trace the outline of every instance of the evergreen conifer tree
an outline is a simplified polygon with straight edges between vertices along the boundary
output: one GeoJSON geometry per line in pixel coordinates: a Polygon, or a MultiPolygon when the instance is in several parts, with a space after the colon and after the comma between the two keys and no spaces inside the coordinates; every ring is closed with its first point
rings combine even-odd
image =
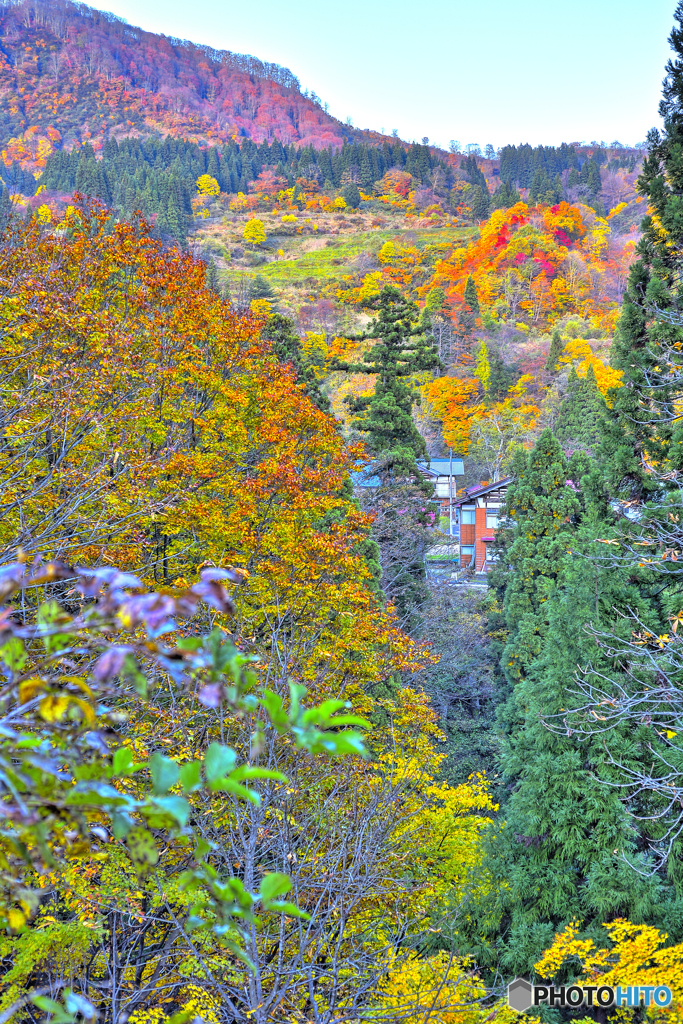
{"type": "Polygon", "coordinates": [[[458,328],[463,337],[469,337],[475,329],[476,321],[480,314],[480,309],[477,291],[475,282],[471,274],[467,279],[464,294],[464,305],[459,315],[458,322],[458,328]]]}
{"type": "Polygon", "coordinates": [[[402,449],[412,451],[414,458],[426,458],[426,446],[413,421],[411,411],[418,396],[406,382],[406,378],[419,371],[440,369],[442,365],[432,345],[424,337],[423,328],[417,325],[418,311],[415,305],[404,298],[395,286],[385,286],[379,296],[368,303],[368,307],[377,310],[378,314],[369,333],[358,337],[375,341],[369,351],[365,353],[362,363],[352,364],[337,361],[331,368],[376,374],[374,395],[352,398],[348,403],[353,411],[361,414],[354,423],[364,435],[369,449],[376,454],[402,449]]]}
{"type": "Polygon", "coordinates": [[[508,182],[502,181],[498,186],[496,190],[491,197],[491,209],[508,208],[515,205],[521,201],[520,193],[508,182]]]}
{"type": "Polygon", "coordinates": [[[301,345],[301,340],[294,327],[292,320],[279,313],[275,312],[267,320],[262,332],[263,336],[272,342],[273,351],[279,362],[292,365],[300,382],[304,384],[305,391],[313,403],[325,413],[330,413],[331,408],[329,399],[322,389],[321,382],[316,375],[314,368],[307,363],[301,345]]]}
{"type": "Polygon", "coordinates": [[[564,345],[560,331],[555,329],[552,335],[550,348],[545,365],[545,369],[552,373],[556,372],[558,360],[563,351],[564,345]]]}
{"type": "Polygon", "coordinates": [[[558,421],[553,432],[565,449],[582,450],[594,453],[599,445],[602,437],[602,420],[607,408],[601,393],[598,388],[592,364],[588,369],[586,377],[582,378],[578,376],[573,365],[570,373],[567,392],[563,400],[558,421]]]}
{"type": "Polygon", "coordinates": [[[375,517],[372,534],[382,550],[382,589],[395,606],[403,627],[412,631],[419,625],[421,607],[427,596],[424,557],[428,527],[434,525],[437,509],[430,502],[434,486],[420,473],[416,461],[427,458],[426,445],[412,418],[412,407],[418,397],[407,379],[416,372],[443,369],[433,346],[424,334],[424,327],[418,324],[418,309],[393,286],[385,286],[379,296],[367,304],[378,312],[371,330],[361,337],[374,342],[361,363],[333,363],[331,368],[376,374],[374,395],[350,399],[348,403],[357,416],[353,424],[362,432],[368,448],[375,457],[367,473],[379,480],[380,486],[365,494],[367,506],[375,517]]]}
{"type": "Polygon", "coordinates": [[[360,191],[355,183],[348,183],[342,190],[341,194],[348,206],[355,209],[360,205],[361,199],[360,191]]]}
{"type": "Polygon", "coordinates": [[[249,287],[249,297],[250,301],[256,299],[264,299],[272,301],[276,299],[276,293],[268,280],[262,274],[257,274],[252,280],[249,287]]]}
{"type": "Polygon", "coordinates": [[[488,393],[490,399],[496,401],[502,400],[507,394],[519,375],[519,371],[515,365],[506,364],[497,348],[490,344],[488,351],[489,370],[488,393]]]}
{"type": "MultiPolygon", "coordinates": [[[[674,897],[658,877],[649,877],[640,853],[638,833],[616,790],[598,779],[616,780],[600,736],[589,738],[574,735],[562,725],[562,712],[571,704],[576,667],[590,660],[606,675],[616,671],[613,662],[596,649],[584,626],[613,620],[615,606],[623,611],[630,605],[644,611],[643,598],[616,573],[609,573],[596,583],[594,567],[584,556],[597,527],[604,530],[579,484],[589,464],[583,452],[567,462],[556,439],[546,429],[531,453],[518,453],[506,502],[507,525],[499,536],[500,567],[491,574],[503,620],[498,623],[509,634],[500,655],[503,700],[499,709],[502,743],[500,760],[505,794],[505,826],[489,844],[486,868],[492,873],[495,898],[478,906],[465,930],[480,961],[490,956],[493,945],[509,975],[528,973],[555,933],[571,920],[580,919],[589,931],[615,915],[663,923],[675,919],[674,897]]],[[[612,735],[612,751],[631,766],[647,758],[647,728],[642,735],[612,735]]]]}
{"type": "Polygon", "coordinates": [[[683,393],[683,357],[680,346],[683,334],[681,263],[680,255],[683,237],[683,3],[678,4],[675,14],[676,23],[669,40],[675,55],[667,64],[660,113],[665,123],[662,136],[655,128],[648,135],[649,151],[637,186],[652,211],[642,220],[643,235],[636,248],[637,259],[632,266],[611,356],[612,365],[623,372],[624,386],[616,390],[608,422],[603,459],[612,492],[628,499],[643,496],[662,485],[648,473],[648,462],[678,470],[683,467],[683,426],[676,413],[676,404],[683,393]]]}
{"type": "Polygon", "coordinates": [[[481,221],[488,218],[490,210],[490,197],[488,191],[484,191],[479,184],[472,185],[467,197],[472,213],[472,217],[474,221],[481,221]]]}
{"type": "Polygon", "coordinates": [[[216,265],[214,260],[211,257],[207,263],[206,276],[206,287],[218,294],[219,290],[218,277],[216,265]]]}
{"type": "Polygon", "coordinates": [[[363,154],[360,165],[360,173],[361,183],[366,193],[372,191],[374,177],[371,163],[367,147],[364,147],[363,154]]]}

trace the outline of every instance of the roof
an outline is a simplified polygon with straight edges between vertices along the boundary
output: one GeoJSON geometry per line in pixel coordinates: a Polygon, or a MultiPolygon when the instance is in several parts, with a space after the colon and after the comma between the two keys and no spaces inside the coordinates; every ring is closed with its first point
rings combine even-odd
{"type": "MultiPolygon", "coordinates": [[[[418,462],[418,466],[422,471],[435,476],[447,476],[451,475],[451,458],[431,458],[426,462],[422,461],[418,462]]],[[[452,462],[452,476],[460,476],[464,475],[464,464],[462,459],[453,457],[452,462]]]]}
{"type": "Polygon", "coordinates": [[[353,486],[367,488],[377,488],[381,486],[381,480],[379,476],[368,476],[362,471],[354,471],[350,473],[353,486]]]}
{"type": "Polygon", "coordinates": [[[483,485],[477,485],[465,489],[463,493],[457,500],[453,502],[454,506],[458,506],[466,503],[493,491],[505,488],[512,482],[513,477],[508,477],[483,485]]]}
{"type": "MultiPolygon", "coordinates": [[[[431,477],[449,476],[451,471],[451,459],[431,459],[427,462],[418,462],[417,466],[421,472],[431,477]]],[[[377,488],[381,486],[381,479],[378,475],[367,476],[365,471],[353,471],[350,475],[354,486],[364,488],[377,488]]],[[[452,462],[452,477],[464,475],[464,464],[462,459],[453,457],[452,462]]]]}

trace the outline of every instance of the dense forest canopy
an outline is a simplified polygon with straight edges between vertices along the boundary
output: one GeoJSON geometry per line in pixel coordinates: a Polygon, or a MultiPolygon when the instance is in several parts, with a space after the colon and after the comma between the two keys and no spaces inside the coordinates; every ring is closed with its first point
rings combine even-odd
{"type": "Polygon", "coordinates": [[[112,15],[68,1],[4,2],[0,8],[2,140],[15,139],[15,149],[49,149],[53,132],[69,146],[89,140],[95,144],[114,133],[146,133],[169,132],[197,140],[227,141],[234,136],[322,145],[337,145],[355,133],[327,114],[320,99],[302,94],[297,78],[285,68],[249,57],[143,31],[112,15]]]}
{"type": "Polygon", "coordinates": [[[661,109],[663,124],[640,149],[605,143],[441,149],[341,126],[286,68],[142,31],[104,12],[61,0],[22,0],[0,6],[0,556],[0,1024],[187,1024],[359,1024],[505,1024],[581,1020],[675,1023],[683,1018],[683,683],[681,587],[682,362],[683,3],[678,4],[661,109]],[[509,1004],[505,988],[516,976],[558,985],[560,1005],[538,1012],[509,1004]],[[573,1008],[560,1001],[579,986],[630,986],[632,1006],[573,1008]],[[632,987],[668,998],[668,1007],[638,1006],[632,987]]]}

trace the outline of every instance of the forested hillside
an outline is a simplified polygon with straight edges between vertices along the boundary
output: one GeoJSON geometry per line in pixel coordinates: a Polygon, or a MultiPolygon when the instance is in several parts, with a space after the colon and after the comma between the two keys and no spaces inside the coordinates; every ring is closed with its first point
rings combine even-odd
{"type": "Polygon", "coordinates": [[[24,0],[0,8],[4,126],[0,226],[0,1023],[207,1024],[501,1024],[589,1020],[639,1023],[683,1020],[683,750],[681,564],[682,381],[683,3],[678,5],[661,110],[664,127],[639,148],[595,143],[441,150],[340,126],[285,68],[147,33],[79,4],[24,0]],[[514,1010],[505,989],[516,976],[572,989],[639,986],[645,1002],[514,1010]],[[485,530],[486,564],[465,560],[465,529],[485,530]],[[448,495],[433,480],[463,462],[448,495]]]}
{"type": "Polygon", "coordinates": [[[143,31],[108,13],[64,0],[40,0],[36,3],[9,1],[0,6],[0,96],[2,100],[0,139],[4,158],[31,169],[41,168],[54,147],[90,144],[98,151],[106,139],[126,135],[173,135],[204,143],[225,142],[233,138],[250,137],[258,143],[277,139],[285,145],[294,142],[317,147],[335,145],[358,134],[330,116],[318,96],[302,94],[299,81],[290,70],[249,57],[143,31]]]}

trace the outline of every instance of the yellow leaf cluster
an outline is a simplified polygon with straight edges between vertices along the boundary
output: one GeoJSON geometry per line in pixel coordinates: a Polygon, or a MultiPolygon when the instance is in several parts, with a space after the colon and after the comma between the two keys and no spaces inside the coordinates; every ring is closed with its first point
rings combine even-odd
{"type": "Polygon", "coordinates": [[[611,946],[603,948],[597,946],[592,939],[579,939],[580,923],[576,921],[571,923],[560,933],[535,967],[540,977],[551,980],[566,963],[579,963],[581,967],[581,979],[587,984],[598,981],[605,985],[667,986],[673,991],[672,1005],[665,1010],[653,1008],[644,1011],[630,1010],[623,1007],[617,1012],[619,1020],[636,1020],[643,1011],[647,1019],[665,1020],[671,1024],[683,1024],[683,944],[666,946],[667,934],[649,925],[633,923],[623,918],[604,924],[611,946]]]}
{"type": "Polygon", "coordinates": [[[594,354],[588,340],[577,338],[571,340],[567,343],[559,360],[560,365],[572,363],[576,363],[576,372],[581,377],[585,377],[588,371],[588,367],[592,366],[595,375],[598,388],[605,398],[611,388],[621,387],[623,376],[621,371],[614,369],[606,364],[594,354]]]}

